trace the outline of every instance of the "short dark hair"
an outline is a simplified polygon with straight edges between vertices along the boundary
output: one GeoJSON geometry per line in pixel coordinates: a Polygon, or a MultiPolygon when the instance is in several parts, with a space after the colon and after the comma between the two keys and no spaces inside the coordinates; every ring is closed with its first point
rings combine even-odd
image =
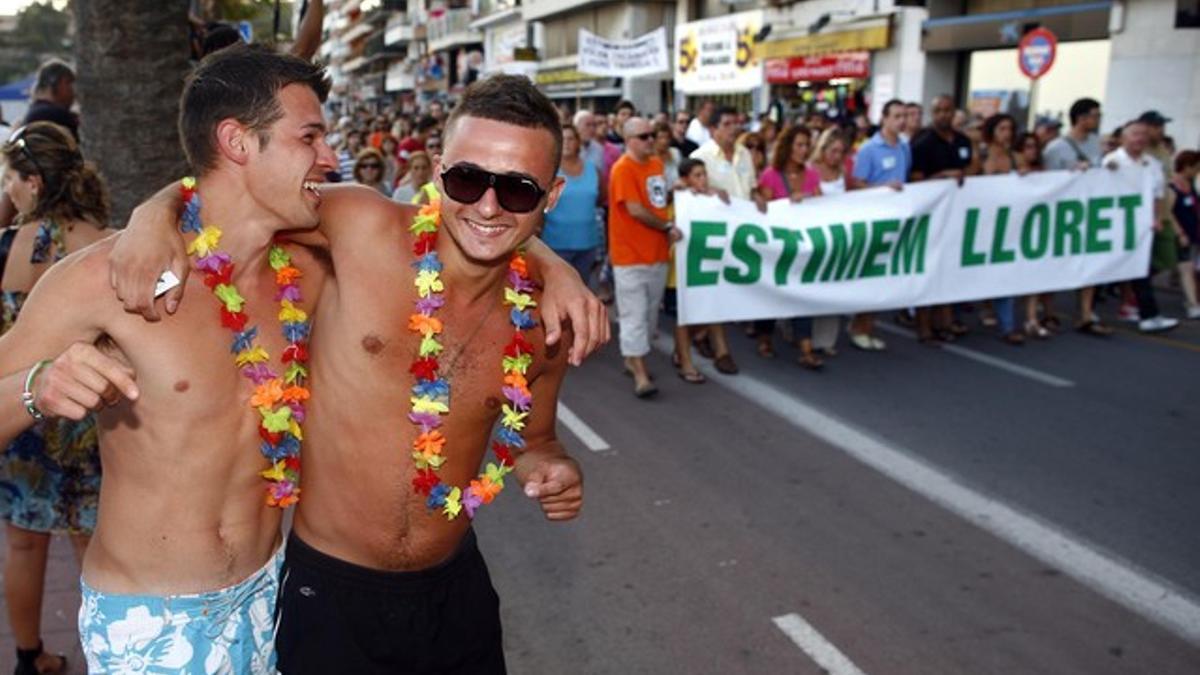
{"type": "Polygon", "coordinates": [[[527,77],[519,75],[497,74],[475,82],[467,87],[460,101],[450,114],[445,125],[444,137],[449,138],[458,119],[466,116],[496,121],[520,127],[547,131],[553,138],[553,160],[556,173],[560,162],[562,145],[561,122],[557,108],[527,77]]]}
{"type": "Polygon", "coordinates": [[[1071,125],[1076,124],[1079,119],[1090,114],[1094,110],[1100,108],[1101,104],[1096,100],[1091,98],[1082,98],[1075,101],[1071,106],[1069,110],[1069,118],[1071,125]]]}
{"type": "Polygon", "coordinates": [[[1176,156],[1174,162],[1174,169],[1176,173],[1181,172],[1194,165],[1200,164],[1200,152],[1192,150],[1182,150],[1176,156]]]}
{"type": "Polygon", "coordinates": [[[627,109],[636,114],[636,107],[631,101],[622,99],[618,102],[613,112],[618,112],[623,109],[627,109]]]}
{"type": "Polygon", "coordinates": [[[59,83],[65,79],[75,80],[75,74],[72,68],[64,62],[58,59],[50,59],[42,64],[38,70],[35,87],[35,91],[45,91],[55,88],[59,83]]]}
{"type": "Polygon", "coordinates": [[[414,129],[418,133],[430,130],[436,128],[438,125],[438,121],[430,115],[423,115],[416,121],[414,129]]]}
{"type": "Polygon", "coordinates": [[[706,121],[709,128],[714,128],[719,126],[721,118],[730,114],[735,117],[739,114],[737,109],[728,105],[719,105],[714,108],[706,121]]]}
{"type": "Polygon", "coordinates": [[[235,45],[206,56],[186,80],[180,104],[179,131],[186,155],[194,173],[202,174],[213,167],[217,158],[216,129],[220,121],[232,118],[254,131],[264,148],[269,141],[268,128],[284,115],[278,99],[278,91],[291,84],[302,84],[310,87],[322,103],[329,92],[330,82],[324,68],[296,57],[277,53],[266,47],[258,45],[235,45]]]}
{"type": "Polygon", "coordinates": [[[679,178],[686,178],[697,166],[704,167],[704,163],[702,160],[691,158],[686,158],[681,161],[678,167],[679,178]]]}
{"type": "Polygon", "coordinates": [[[905,103],[898,99],[889,99],[883,106],[881,115],[882,115],[881,119],[887,117],[892,107],[897,106],[907,107],[905,103]]]}

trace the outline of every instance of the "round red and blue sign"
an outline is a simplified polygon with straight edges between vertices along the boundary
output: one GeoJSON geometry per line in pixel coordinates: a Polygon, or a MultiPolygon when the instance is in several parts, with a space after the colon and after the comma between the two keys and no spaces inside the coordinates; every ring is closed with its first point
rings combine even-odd
{"type": "Polygon", "coordinates": [[[1056,56],[1058,40],[1054,33],[1044,28],[1037,28],[1025,34],[1020,41],[1018,48],[1018,65],[1021,71],[1028,77],[1035,80],[1046,74],[1053,64],[1056,56]]]}

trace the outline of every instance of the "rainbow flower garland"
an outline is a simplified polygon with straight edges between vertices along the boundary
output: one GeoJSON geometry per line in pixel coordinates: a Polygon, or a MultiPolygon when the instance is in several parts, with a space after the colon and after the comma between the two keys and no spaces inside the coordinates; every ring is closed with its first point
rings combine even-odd
{"type": "Polygon", "coordinates": [[[262,416],[259,432],[262,439],[261,452],[271,463],[271,467],[259,474],[269,482],[266,499],[268,506],[284,508],[299,501],[300,448],[303,437],[301,426],[306,416],[305,403],[311,395],[306,387],[308,354],[306,345],[310,331],[307,314],[296,305],[302,301],[298,280],[302,275],[302,271],[291,265],[290,255],[276,243],[270,249],[268,261],[275,274],[278,289],[276,298],[280,306],[279,317],[285,339],[289,342],[281,357],[286,369],[282,379],[269,367],[270,355],[257,341],[258,326],[245,327],[249,318],[244,311],[245,301],[232,281],[234,265],[230,256],[216,249],[222,232],[215,226],[200,226],[200,202],[194,177],[182,179],[181,192],[185,205],[181,227],[182,231],[197,235],[186,251],[195,257],[195,267],[204,273],[204,281],[221,303],[220,322],[234,333],[231,350],[240,373],[254,383],[255,389],[248,403],[262,416]]]}
{"type": "Polygon", "coordinates": [[[440,272],[443,267],[436,253],[437,233],[440,223],[440,197],[434,193],[429,203],[422,207],[410,228],[416,239],[412,248],[418,259],[414,264],[417,274],[414,283],[417,291],[416,310],[409,318],[409,330],[422,336],[418,353],[409,370],[417,380],[412,389],[410,420],[420,431],[412,446],[412,457],[418,472],[412,481],[415,491],[426,496],[429,510],[439,509],[452,521],[464,510],[471,519],[480,505],[491,503],[504,486],[504,477],[513,471],[513,449],[526,447],[522,434],[533,403],[526,376],[533,359],[533,348],[522,333],[536,325],[531,308],[537,304],[529,293],[533,289],[522,250],[515,251],[510,262],[503,303],[511,308],[509,318],[515,329],[513,338],[505,349],[502,364],[504,375],[502,417],[491,445],[499,463],[488,463],[484,471],[464,489],[443,483],[436,473],[447,460],[442,452],[446,439],[438,429],[450,409],[450,384],[439,372],[438,356],[444,349],[437,336],[443,333],[444,325],[434,315],[445,303],[440,272]]]}

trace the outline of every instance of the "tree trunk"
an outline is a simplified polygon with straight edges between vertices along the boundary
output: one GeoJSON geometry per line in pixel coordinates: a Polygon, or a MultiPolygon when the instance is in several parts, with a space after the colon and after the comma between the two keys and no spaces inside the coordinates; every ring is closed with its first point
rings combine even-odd
{"type": "Polygon", "coordinates": [[[168,182],[185,174],[186,166],[177,131],[178,102],[184,78],[189,71],[188,0],[76,0],[72,3],[76,24],[75,56],[77,71],[76,91],[80,102],[82,149],[85,157],[97,164],[108,185],[113,201],[113,223],[123,227],[133,207],[168,182]]]}

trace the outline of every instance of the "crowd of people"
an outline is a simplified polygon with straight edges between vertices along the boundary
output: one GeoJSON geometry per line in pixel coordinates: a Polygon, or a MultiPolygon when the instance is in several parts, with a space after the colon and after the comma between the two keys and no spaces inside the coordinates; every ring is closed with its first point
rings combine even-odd
{"type": "MultiPolygon", "coordinates": [[[[1125,166],[1146,166],[1155,176],[1155,240],[1152,266],[1145,277],[1101,288],[1079,288],[1070,317],[1062,316],[1052,294],[982,299],[975,303],[899,309],[896,321],[914,328],[923,344],[954,341],[974,331],[993,333],[1009,345],[1023,345],[1027,339],[1045,340],[1068,328],[1098,337],[1113,332],[1096,311],[1097,301],[1118,302],[1117,316],[1145,332],[1169,330],[1179,322],[1161,312],[1151,280],[1167,270],[1183,293],[1186,318],[1200,318],[1196,287],[1196,176],[1200,163],[1196,150],[1177,151],[1164,129],[1171,121],[1152,109],[1104,134],[1101,127],[1101,103],[1088,97],[1075,102],[1068,111],[1069,125],[1041,116],[1030,130],[1010,114],[972,115],[957,107],[950,96],[937,96],[926,106],[916,102],[887,101],[875,126],[862,112],[843,120],[816,113],[780,123],[766,114],[755,120],[740,110],[705,101],[696,110],[640,114],[629,101],[620,101],[610,113],[561,109],[564,129],[563,166],[566,188],[559,206],[547,215],[542,237],[608,300],[614,300],[621,329],[621,351],[638,396],[650,396],[657,390],[643,362],[662,307],[670,312],[674,305],[670,245],[679,235],[670,225],[673,190],[690,189],[764,203],[778,199],[799,200],[884,185],[897,189],[916,181],[986,175],[1125,166]]],[[[364,112],[342,117],[342,178],[367,183],[399,200],[419,202],[425,198],[415,184],[430,180],[427,161],[436,154],[445,107],[438,103],[422,114],[388,113],[371,117],[364,112]]],[[[756,321],[742,327],[756,342],[757,356],[774,359],[779,337],[796,346],[800,366],[818,370],[836,352],[842,316],[756,321]]],[[[725,375],[739,372],[728,345],[733,326],[709,325],[677,329],[673,361],[681,378],[693,384],[705,381],[692,362],[692,348],[725,375]]],[[[848,318],[845,332],[848,343],[861,351],[884,351],[888,346],[875,329],[875,314],[861,313],[848,318]]]]}

